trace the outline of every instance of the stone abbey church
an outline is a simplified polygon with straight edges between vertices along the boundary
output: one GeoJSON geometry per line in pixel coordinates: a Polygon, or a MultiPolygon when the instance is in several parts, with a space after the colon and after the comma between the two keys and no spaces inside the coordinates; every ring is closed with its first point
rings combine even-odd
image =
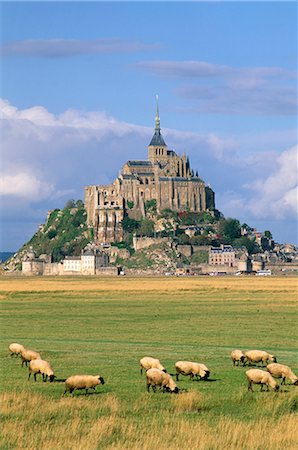
{"type": "Polygon", "coordinates": [[[183,211],[199,212],[215,209],[214,193],[210,187],[206,186],[203,180],[191,169],[189,161],[185,154],[181,157],[174,151],[168,149],[161,133],[159,113],[157,104],[154,134],[148,147],[148,160],[130,160],[125,163],[120,174],[112,184],[106,185],[91,185],[85,187],[85,206],[87,213],[87,223],[94,231],[94,242],[99,243],[109,243],[123,240],[122,219],[127,216],[138,220],[145,216],[145,203],[150,200],[156,200],[157,214],[167,208],[178,212],[183,211]]]}

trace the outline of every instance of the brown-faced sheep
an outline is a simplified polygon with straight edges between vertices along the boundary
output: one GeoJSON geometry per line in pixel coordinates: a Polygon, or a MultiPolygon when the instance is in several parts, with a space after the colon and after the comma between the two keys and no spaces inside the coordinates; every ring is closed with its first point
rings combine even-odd
{"type": "Polygon", "coordinates": [[[159,359],[157,359],[150,357],[144,357],[140,360],[141,372],[141,376],[143,372],[143,368],[146,371],[152,368],[155,368],[161,370],[166,373],[167,372],[163,365],[160,363],[159,359]]]}
{"type": "Polygon", "coordinates": [[[27,367],[29,361],[37,359],[41,359],[41,358],[40,354],[32,350],[26,349],[25,349],[21,352],[22,366],[23,368],[24,362],[27,367]]]}
{"type": "Polygon", "coordinates": [[[163,389],[163,392],[166,391],[173,393],[178,393],[179,389],[170,375],[159,369],[155,368],[150,368],[152,369],[148,369],[146,373],[147,387],[148,393],[151,385],[152,390],[156,393],[156,386],[158,386],[163,389]]]}
{"type": "Polygon", "coordinates": [[[64,395],[69,391],[71,395],[75,390],[79,390],[84,389],[86,390],[86,396],[88,392],[88,389],[92,389],[95,390],[96,385],[105,384],[104,380],[101,376],[97,375],[76,375],[68,377],[65,383],[65,390],[63,395],[64,395]]]}
{"type": "Polygon", "coordinates": [[[47,361],[39,359],[35,359],[30,361],[29,366],[29,371],[28,380],[29,380],[32,373],[34,374],[34,379],[36,382],[36,376],[38,373],[42,374],[43,381],[46,382],[48,377],[51,383],[54,380],[55,376],[53,370],[51,366],[47,361]]]}
{"type": "Polygon", "coordinates": [[[233,364],[233,366],[237,365],[239,366],[241,362],[243,366],[245,362],[245,356],[243,352],[240,350],[236,349],[232,351],[230,356],[232,360],[233,364]],[[239,364],[236,364],[237,363],[239,364]]]}
{"type": "Polygon", "coordinates": [[[272,376],[276,378],[282,378],[282,380],[281,384],[286,384],[285,380],[286,380],[287,377],[294,385],[298,385],[298,378],[293,372],[290,367],[287,366],[282,364],[276,363],[272,363],[268,365],[267,364],[267,369],[272,376]]]}
{"type": "Polygon", "coordinates": [[[246,370],[246,375],[248,382],[248,390],[249,390],[253,391],[252,386],[252,384],[261,384],[261,391],[263,391],[263,386],[265,385],[267,386],[267,390],[269,390],[269,384],[273,390],[276,391],[280,388],[279,387],[277,383],[274,379],[270,374],[271,373],[258,369],[251,369],[247,371],[246,370]]]}
{"type": "Polygon", "coordinates": [[[276,363],[276,357],[272,355],[265,351],[259,350],[251,350],[244,352],[244,353],[246,360],[244,365],[247,363],[251,364],[252,363],[257,363],[262,362],[262,367],[265,363],[272,362],[276,363]]]}
{"type": "Polygon", "coordinates": [[[205,380],[209,377],[210,373],[209,369],[203,364],[194,362],[186,361],[179,361],[175,363],[176,373],[176,379],[178,382],[179,378],[179,374],[184,375],[190,375],[190,379],[194,378],[195,375],[198,380],[199,375],[200,379],[205,380]]]}
{"type": "Polygon", "coordinates": [[[17,343],[13,343],[9,345],[10,356],[14,356],[18,357],[24,349],[25,349],[23,345],[17,343]]]}

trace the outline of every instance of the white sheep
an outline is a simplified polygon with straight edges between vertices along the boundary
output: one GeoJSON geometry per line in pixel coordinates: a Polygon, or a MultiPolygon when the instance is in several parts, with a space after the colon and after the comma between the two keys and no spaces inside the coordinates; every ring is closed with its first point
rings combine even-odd
{"type": "Polygon", "coordinates": [[[272,376],[276,378],[282,378],[282,380],[281,384],[286,384],[285,382],[286,378],[290,379],[290,380],[294,385],[298,385],[298,378],[293,372],[290,367],[287,366],[282,364],[276,363],[272,363],[268,365],[267,364],[267,369],[272,376]]]}
{"type": "Polygon", "coordinates": [[[28,364],[26,364],[32,360],[39,359],[41,359],[41,358],[40,354],[32,350],[28,349],[24,349],[21,353],[22,364],[22,368],[25,362],[26,367],[28,364]]]}
{"type": "Polygon", "coordinates": [[[159,359],[157,359],[150,357],[144,357],[140,360],[141,372],[141,376],[143,372],[143,368],[146,371],[152,368],[155,368],[161,370],[166,373],[167,372],[163,365],[160,363],[159,359]]]}
{"type": "Polygon", "coordinates": [[[86,396],[88,392],[88,389],[92,389],[95,390],[95,387],[100,384],[105,384],[104,380],[101,376],[97,375],[75,375],[67,378],[65,382],[65,390],[63,395],[64,395],[69,391],[71,395],[75,390],[79,390],[84,389],[86,390],[86,396]]]}
{"type": "Polygon", "coordinates": [[[179,361],[175,363],[176,373],[176,380],[178,381],[179,374],[186,375],[190,375],[190,379],[194,378],[195,375],[198,380],[198,376],[202,379],[206,380],[209,376],[210,374],[210,370],[203,364],[195,362],[185,361],[179,361]]]}
{"type": "Polygon", "coordinates": [[[276,357],[272,355],[265,351],[259,350],[251,350],[244,352],[244,353],[246,360],[244,366],[246,362],[251,363],[255,363],[262,362],[262,367],[264,362],[265,363],[271,362],[275,363],[276,361],[276,357]]]}
{"type": "Polygon", "coordinates": [[[53,381],[55,377],[54,372],[49,362],[44,360],[39,359],[35,359],[30,361],[29,366],[29,371],[28,380],[29,380],[32,373],[34,374],[34,379],[36,382],[36,376],[38,373],[42,374],[43,381],[46,382],[48,377],[51,383],[53,381]]]}
{"type": "Polygon", "coordinates": [[[235,366],[237,362],[239,367],[241,361],[242,365],[244,365],[245,361],[245,356],[243,352],[240,350],[236,349],[232,351],[230,356],[232,360],[234,366],[235,366]]]}
{"type": "Polygon", "coordinates": [[[274,379],[270,374],[270,373],[263,370],[257,369],[251,369],[247,371],[246,370],[246,375],[248,382],[248,390],[249,390],[253,391],[252,386],[252,384],[261,384],[261,391],[263,391],[263,386],[265,385],[267,386],[267,390],[269,390],[269,384],[274,391],[280,390],[279,389],[279,387],[277,383],[274,379]]]}
{"type": "Polygon", "coordinates": [[[10,355],[13,356],[15,355],[17,358],[21,353],[24,349],[25,349],[23,345],[17,343],[13,343],[9,345],[9,347],[10,355]]]}
{"type": "Polygon", "coordinates": [[[156,386],[158,386],[163,389],[163,392],[166,391],[173,393],[178,393],[179,389],[170,375],[159,369],[155,368],[150,368],[152,369],[148,369],[146,373],[147,387],[148,393],[151,385],[153,391],[156,392],[156,386]]]}

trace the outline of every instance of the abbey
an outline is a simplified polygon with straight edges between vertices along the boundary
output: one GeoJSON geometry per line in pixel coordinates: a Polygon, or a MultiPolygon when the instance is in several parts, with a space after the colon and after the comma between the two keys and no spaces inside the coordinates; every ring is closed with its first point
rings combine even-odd
{"type": "Polygon", "coordinates": [[[154,134],[148,147],[148,160],[130,160],[125,163],[120,174],[113,184],[107,185],[93,185],[85,187],[85,206],[87,213],[87,226],[94,228],[94,243],[109,243],[123,240],[122,220],[127,216],[138,220],[145,216],[145,206],[147,201],[156,200],[157,214],[166,209],[177,211],[186,211],[197,212],[213,210],[215,206],[214,193],[210,187],[206,186],[203,180],[191,169],[189,161],[185,154],[180,156],[168,148],[161,133],[159,112],[157,103],[154,134]]]}

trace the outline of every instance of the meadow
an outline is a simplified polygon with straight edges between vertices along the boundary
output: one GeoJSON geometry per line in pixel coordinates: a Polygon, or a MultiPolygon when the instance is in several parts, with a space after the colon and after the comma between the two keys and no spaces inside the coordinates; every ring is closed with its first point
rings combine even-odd
{"type": "Polygon", "coordinates": [[[247,391],[246,368],[233,366],[229,356],[232,349],[264,349],[276,355],[279,362],[290,365],[298,376],[297,342],[297,278],[260,277],[118,278],[75,277],[55,278],[26,278],[0,277],[1,323],[1,381],[0,385],[1,417],[0,449],[38,448],[49,449],[174,449],[189,448],[209,450],[220,449],[296,449],[298,444],[298,422],[297,418],[298,388],[288,384],[279,392],[260,392],[260,387],[255,385],[253,393],[247,391]],[[189,381],[188,377],[182,377],[177,386],[187,390],[177,395],[159,392],[147,394],[145,375],[140,376],[139,359],[144,356],[158,357],[170,373],[174,373],[174,363],[178,360],[191,360],[205,363],[211,371],[210,381],[189,381]],[[27,381],[28,368],[21,368],[21,359],[8,356],[8,344],[18,342],[41,353],[43,358],[50,361],[58,378],[52,383],[42,383],[40,375],[27,381]],[[64,390],[64,379],[71,375],[80,373],[99,374],[105,379],[105,385],[96,387],[96,392],[86,396],[84,391],[77,391],[73,397],[62,397],[64,390]]]}

